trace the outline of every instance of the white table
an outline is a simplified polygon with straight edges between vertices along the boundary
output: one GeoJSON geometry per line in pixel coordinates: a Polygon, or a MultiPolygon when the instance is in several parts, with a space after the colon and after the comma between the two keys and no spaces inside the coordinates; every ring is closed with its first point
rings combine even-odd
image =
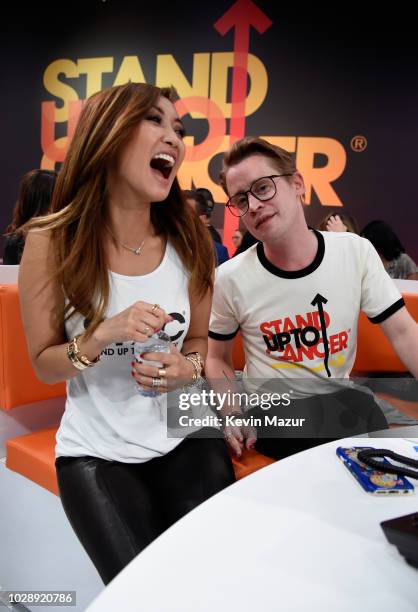
{"type": "Polygon", "coordinates": [[[418,509],[418,492],[409,497],[372,497],[363,491],[334,453],[338,445],[360,445],[388,448],[414,456],[413,444],[402,439],[388,438],[366,439],[362,438],[329,443],[282,460],[240,481],[209,500],[178,522],[147,548],[118,575],[88,608],[88,612],[140,611],[147,612],[194,612],[319,611],[415,612],[418,608],[418,570],[408,565],[395,548],[388,543],[380,526],[381,521],[414,512],[418,509]]]}

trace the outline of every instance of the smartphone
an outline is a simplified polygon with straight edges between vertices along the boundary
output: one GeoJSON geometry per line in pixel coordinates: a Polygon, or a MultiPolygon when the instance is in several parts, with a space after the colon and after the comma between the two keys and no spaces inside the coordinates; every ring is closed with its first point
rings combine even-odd
{"type": "Polygon", "coordinates": [[[335,452],[350,472],[357,480],[361,486],[367,493],[375,495],[409,495],[413,493],[414,487],[405,477],[387,473],[384,472],[384,464],[389,464],[389,462],[385,457],[375,459],[382,461],[382,471],[378,471],[366,465],[358,460],[358,454],[361,450],[370,449],[372,447],[352,447],[348,448],[338,447],[335,452]]]}

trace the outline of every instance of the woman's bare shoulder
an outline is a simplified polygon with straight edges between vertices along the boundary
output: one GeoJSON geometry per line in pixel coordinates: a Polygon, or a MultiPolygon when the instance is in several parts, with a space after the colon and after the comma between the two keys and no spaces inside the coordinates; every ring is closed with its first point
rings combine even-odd
{"type": "Polygon", "coordinates": [[[27,234],[19,271],[19,285],[27,282],[31,285],[35,280],[39,280],[43,277],[49,277],[53,276],[53,272],[52,268],[54,259],[51,248],[51,234],[50,230],[36,229],[31,229],[27,234]]]}

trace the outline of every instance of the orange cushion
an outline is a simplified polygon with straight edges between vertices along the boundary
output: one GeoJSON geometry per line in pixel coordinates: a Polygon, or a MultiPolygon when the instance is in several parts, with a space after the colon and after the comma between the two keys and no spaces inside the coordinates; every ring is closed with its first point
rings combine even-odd
{"type": "Polygon", "coordinates": [[[49,428],[40,431],[17,437],[6,442],[6,466],[10,469],[22,475],[59,496],[56,474],[55,463],[55,439],[57,428],[49,428]]]}
{"type": "Polygon", "coordinates": [[[237,481],[238,480],[262,468],[275,462],[275,460],[264,455],[254,450],[250,450],[245,449],[239,459],[231,449],[230,454],[232,461],[237,481]]]}
{"type": "Polygon", "coordinates": [[[359,318],[356,360],[353,367],[353,372],[406,372],[407,370],[394,351],[391,344],[384,334],[379,325],[371,323],[362,311],[359,318]]]}
{"type": "MultiPolygon", "coordinates": [[[[11,439],[6,442],[7,453],[6,458],[6,467],[22,475],[59,496],[55,465],[55,444],[56,428],[49,428],[44,430],[11,439]]],[[[275,462],[275,460],[253,450],[245,450],[238,459],[232,451],[230,452],[236,478],[238,480],[262,468],[275,462]]]]}
{"type": "MultiPolygon", "coordinates": [[[[360,313],[358,329],[357,351],[356,358],[353,369],[354,372],[407,372],[407,369],[396,354],[389,341],[378,324],[374,324],[369,321],[364,313],[360,313]]],[[[403,294],[407,309],[413,318],[418,322],[418,294],[403,294]]]]}
{"type": "Polygon", "coordinates": [[[236,370],[243,370],[245,365],[245,355],[241,335],[239,331],[234,339],[233,346],[233,352],[232,356],[234,368],[236,370]]]}
{"type": "Polygon", "coordinates": [[[382,392],[377,392],[376,395],[380,398],[386,401],[394,406],[398,410],[402,413],[414,419],[418,419],[418,401],[404,400],[397,397],[391,394],[382,392]]]}
{"type": "Polygon", "coordinates": [[[38,380],[32,366],[27,347],[25,335],[21,318],[17,285],[0,285],[0,407],[7,410],[18,406],[65,395],[66,391],[65,383],[50,385],[44,384],[38,380]]]}

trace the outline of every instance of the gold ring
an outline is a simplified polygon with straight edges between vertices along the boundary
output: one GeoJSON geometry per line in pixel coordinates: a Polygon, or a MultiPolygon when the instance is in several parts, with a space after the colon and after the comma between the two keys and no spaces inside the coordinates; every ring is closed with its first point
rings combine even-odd
{"type": "Polygon", "coordinates": [[[166,369],[164,368],[159,368],[158,371],[158,376],[161,378],[165,378],[167,375],[166,369]]]}
{"type": "Polygon", "coordinates": [[[157,309],[161,308],[159,304],[155,303],[152,307],[151,312],[154,313],[157,309]]]}
{"type": "Polygon", "coordinates": [[[233,435],[231,432],[229,432],[225,434],[225,438],[228,439],[234,436],[233,435]]]}

